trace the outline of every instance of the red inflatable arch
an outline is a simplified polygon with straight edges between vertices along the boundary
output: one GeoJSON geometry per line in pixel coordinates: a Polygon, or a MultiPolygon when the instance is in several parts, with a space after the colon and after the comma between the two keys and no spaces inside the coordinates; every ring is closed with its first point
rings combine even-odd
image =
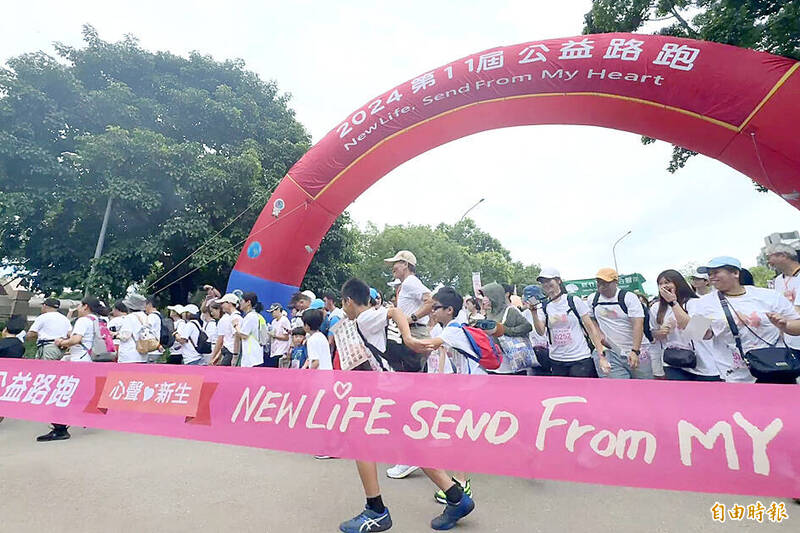
{"type": "Polygon", "coordinates": [[[795,60],[715,43],[653,35],[599,34],[532,42],[487,50],[433,69],[372,99],[344,119],[295,164],[276,189],[255,224],[230,277],[228,289],[253,290],[263,302],[285,302],[301,282],[318,245],[338,215],[365,190],[398,165],[434,147],[477,132],[511,126],[542,124],[571,124],[601,126],[637,133],[673,143],[719,160],[769,188],[800,209],[800,74],[795,60]]]}

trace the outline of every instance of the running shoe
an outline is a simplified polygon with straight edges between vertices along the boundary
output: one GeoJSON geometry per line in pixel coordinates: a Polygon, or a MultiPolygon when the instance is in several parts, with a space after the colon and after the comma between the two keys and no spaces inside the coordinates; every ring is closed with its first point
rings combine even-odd
{"type": "MultiPolygon", "coordinates": [[[[446,496],[443,490],[439,490],[439,491],[435,493],[434,497],[437,502],[441,504],[447,504],[446,496]]],[[[472,497],[471,480],[467,479],[463,488],[465,493],[471,497],[472,497]]],[[[460,485],[460,484],[456,479],[452,480],[460,485]]]]}
{"type": "Polygon", "coordinates": [[[392,467],[387,470],[387,477],[394,479],[400,479],[404,478],[408,476],[420,468],[416,466],[402,465],[399,464],[392,467]]]}
{"type": "Polygon", "coordinates": [[[475,506],[474,502],[470,496],[463,494],[461,501],[456,504],[447,503],[445,508],[441,515],[438,516],[431,521],[431,527],[435,530],[447,530],[451,529],[456,525],[457,521],[471,513],[475,506]]]}
{"type": "Polygon", "coordinates": [[[388,530],[392,527],[392,521],[387,507],[383,513],[378,513],[366,507],[360,514],[350,520],[342,523],[339,527],[340,531],[344,533],[357,533],[380,532],[388,530]]]}

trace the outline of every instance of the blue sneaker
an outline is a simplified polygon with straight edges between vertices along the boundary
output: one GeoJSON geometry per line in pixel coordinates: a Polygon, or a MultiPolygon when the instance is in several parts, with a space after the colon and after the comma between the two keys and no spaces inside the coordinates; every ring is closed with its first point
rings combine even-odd
{"type": "Polygon", "coordinates": [[[366,507],[360,514],[350,520],[340,524],[339,529],[344,533],[356,533],[379,532],[386,531],[392,527],[392,521],[387,507],[383,513],[378,513],[366,507]]]}
{"type": "Polygon", "coordinates": [[[442,514],[438,516],[431,521],[431,527],[435,530],[447,530],[451,529],[456,525],[457,521],[466,516],[473,511],[475,504],[471,497],[465,493],[462,497],[461,501],[457,504],[452,504],[448,502],[442,514]]]}

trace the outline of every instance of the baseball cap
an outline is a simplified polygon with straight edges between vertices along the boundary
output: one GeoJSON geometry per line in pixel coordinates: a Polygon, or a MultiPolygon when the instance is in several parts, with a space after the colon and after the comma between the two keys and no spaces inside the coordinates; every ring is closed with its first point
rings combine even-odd
{"type": "Polygon", "coordinates": [[[739,260],[735,258],[728,256],[720,256],[711,259],[705,266],[701,266],[697,268],[698,273],[703,274],[707,274],[710,269],[719,268],[725,266],[730,266],[741,270],[741,264],[739,260]]]}
{"type": "Polygon", "coordinates": [[[234,305],[238,305],[239,303],[239,299],[236,295],[232,293],[230,293],[226,294],[217,300],[218,303],[230,303],[234,305]]]}
{"type": "Polygon", "coordinates": [[[542,269],[539,276],[538,275],[537,281],[541,281],[542,279],[546,279],[561,278],[561,274],[557,269],[548,267],[542,269]]]}
{"type": "Polygon", "coordinates": [[[534,285],[527,285],[523,290],[523,301],[529,301],[533,298],[542,301],[545,297],[541,287],[534,285]]]}
{"type": "Polygon", "coordinates": [[[60,300],[59,300],[55,298],[47,298],[43,301],[43,305],[56,309],[60,309],[60,300]]]}
{"type": "Polygon", "coordinates": [[[709,277],[708,273],[695,273],[690,276],[692,278],[696,278],[700,279],[709,280],[709,277]]]}
{"type": "Polygon", "coordinates": [[[276,302],[272,304],[271,305],[268,309],[269,312],[273,312],[277,310],[283,310],[283,306],[279,303],[276,302]]]}
{"type": "Polygon", "coordinates": [[[392,281],[388,282],[387,283],[388,286],[394,288],[402,283],[401,281],[397,279],[393,279],[392,281]]]}
{"type": "Polygon", "coordinates": [[[618,273],[614,269],[610,268],[601,268],[595,276],[595,278],[608,282],[618,281],[619,277],[618,273]]]}
{"type": "Polygon", "coordinates": [[[316,297],[315,293],[310,290],[306,290],[301,293],[307,297],[312,301],[316,299],[316,297]]]}
{"type": "Polygon", "coordinates": [[[123,302],[130,310],[135,311],[140,311],[144,310],[146,303],[146,299],[144,296],[134,293],[127,295],[123,302]]]}
{"type": "Polygon", "coordinates": [[[168,306],[167,309],[175,312],[179,314],[183,314],[185,311],[186,313],[185,308],[183,305],[177,304],[178,305],[168,306]]]}
{"type": "Polygon", "coordinates": [[[404,261],[412,265],[416,266],[417,260],[415,256],[412,252],[406,250],[402,250],[397,252],[394,257],[385,259],[384,262],[389,263],[394,263],[400,261],[404,261]]]}
{"type": "Polygon", "coordinates": [[[323,309],[324,307],[324,301],[320,299],[313,299],[309,307],[309,309],[323,309]]]}
{"type": "Polygon", "coordinates": [[[183,312],[186,313],[195,314],[195,315],[199,313],[199,308],[194,304],[189,304],[184,307],[183,308],[183,312]]]}
{"type": "Polygon", "coordinates": [[[373,299],[377,299],[379,295],[377,290],[374,288],[370,288],[369,292],[370,294],[370,298],[373,299]]]}

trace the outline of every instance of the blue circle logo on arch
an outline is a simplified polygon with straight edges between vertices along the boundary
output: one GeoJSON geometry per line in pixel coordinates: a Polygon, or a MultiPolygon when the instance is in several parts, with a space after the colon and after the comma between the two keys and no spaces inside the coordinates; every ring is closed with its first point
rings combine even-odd
{"type": "Polygon", "coordinates": [[[262,246],[258,241],[254,241],[249,245],[247,250],[247,254],[249,258],[254,259],[260,256],[262,252],[262,246]]]}

